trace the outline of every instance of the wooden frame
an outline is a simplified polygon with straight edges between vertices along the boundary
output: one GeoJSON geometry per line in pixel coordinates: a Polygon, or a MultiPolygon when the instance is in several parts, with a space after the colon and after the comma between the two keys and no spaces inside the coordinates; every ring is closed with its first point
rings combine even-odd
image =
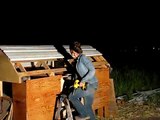
{"type": "MultiPolygon", "coordinates": [[[[52,46],[0,46],[1,50],[0,51],[0,62],[4,64],[0,64],[0,80],[4,82],[8,82],[12,83],[13,108],[13,119],[16,120],[20,119],[27,120],[52,120],[53,116],[53,109],[55,104],[54,103],[56,99],[57,94],[61,93],[63,82],[64,84],[63,76],[68,72],[67,69],[68,63],[71,63],[74,59],[68,58],[66,63],[64,56],[56,50],[56,48],[52,46]]],[[[94,101],[93,108],[97,116],[99,116],[102,120],[104,117],[108,118],[117,114],[117,110],[115,97],[114,86],[114,80],[110,78],[110,65],[100,52],[91,46],[86,45],[82,47],[85,54],[93,63],[96,69],[96,75],[98,79],[99,85],[97,90],[94,101]]],[[[3,83],[0,84],[1,95],[2,95],[3,83]]],[[[63,52],[69,51],[68,46],[63,46],[67,50],[63,52]]]]}

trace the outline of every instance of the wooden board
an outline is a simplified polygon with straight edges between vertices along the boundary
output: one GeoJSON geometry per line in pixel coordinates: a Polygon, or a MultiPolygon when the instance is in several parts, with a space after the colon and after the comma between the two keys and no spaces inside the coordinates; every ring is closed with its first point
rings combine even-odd
{"type": "Polygon", "coordinates": [[[31,80],[26,81],[26,83],[16,84],[18,83],[13,84],[13,105],[14,111],[13,116],[14,120],[52,120],[53,118],[55,102],[56,102],[56,95],[60,93],[61,85],[61,80],[60,82],[61,76],[59,75],[57,76],[50,77],[44,78],[42,78],[31,80]]]}
{"type": "Polygon", "coordinates": [[[112,116],[115,116],[117,112],[117,108],[116,104],[114,88],[113,79],[110,79],[109,74],[109,70],[107,69],[96,69],[96,75],[98,79],[98,88],[95,94],[95,96],[93,106],[94,111],[98,110],[97,116],[102,117],[108,118],[112,116]]]}
{"type": "Polygon", "coordinates": [[[18,75],[17,72],[9,59],[4,53],[0,51],[0,81],[10,82],[14,83],[18,83],[22,80],[20,80],[18,75]]]}

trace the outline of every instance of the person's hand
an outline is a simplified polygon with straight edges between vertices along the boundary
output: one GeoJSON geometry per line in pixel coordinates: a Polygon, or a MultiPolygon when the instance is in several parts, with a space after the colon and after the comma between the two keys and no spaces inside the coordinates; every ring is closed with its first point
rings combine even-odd
{"type": "Polygon", "coordinates": [[[82,87],[86,84],[82,82],[80,82],[79,86],[82,87]]]}
{"type": "Polygon", "coordinates": [[[87,83],[83,82],[82,83],[81,81],[80,86],[83,90],[86,90],[87,88],[87,83]]]}

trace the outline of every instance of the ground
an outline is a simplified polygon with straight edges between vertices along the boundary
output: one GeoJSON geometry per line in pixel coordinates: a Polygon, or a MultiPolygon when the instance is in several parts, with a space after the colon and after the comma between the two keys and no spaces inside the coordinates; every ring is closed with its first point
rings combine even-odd
{"type": "Polygon", "coordinates": [[[118,108],[118,113],[116,117],[112,119],[106,119],[109,120],[160,120],[160,107],[156,107],[152,105],[139,105],[132,103],[126,103],[122,105],[119,105],[118,108]]]}

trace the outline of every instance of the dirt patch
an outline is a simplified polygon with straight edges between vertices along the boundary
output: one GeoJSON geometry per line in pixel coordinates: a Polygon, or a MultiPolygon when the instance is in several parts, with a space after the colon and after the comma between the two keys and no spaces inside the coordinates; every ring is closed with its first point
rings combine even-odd
{"type": "Polygon", "coordinates": [[[160,107],[156,107],[151,105],[139,105],[132,103],[126,103],[122,105],[119,105],[118,108],[118,113],[116,117],[112,119],[107,119],[110,120],[160,120],[160,107]]]}

